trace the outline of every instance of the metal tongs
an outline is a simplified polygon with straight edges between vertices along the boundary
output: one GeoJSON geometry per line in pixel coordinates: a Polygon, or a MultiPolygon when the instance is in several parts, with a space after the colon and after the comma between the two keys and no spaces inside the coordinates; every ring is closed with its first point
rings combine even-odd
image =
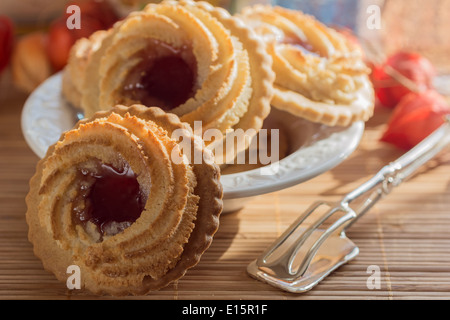
{"type": "Polygon", "coordinates": [[[395,161],[384,167],[372,178],[342,198],[341,202],[333,203],[321,201],[314,204],[301,216],[256,260],[249,264],[247,271],[253,277],[283,290],[295,293],[302,293],[310,290],[337,268],[359,255],[359,249],[346,235],[346,231],[362,216],[367,212],[381,199],[387,195],[415,172],[423,165],[434,157],[446,146],[450,143],[450,116],[448,116],[445,123],[427,138],[414,148],[395,161]],[[307,224],[307,220],[313,220],[307,224]]]}

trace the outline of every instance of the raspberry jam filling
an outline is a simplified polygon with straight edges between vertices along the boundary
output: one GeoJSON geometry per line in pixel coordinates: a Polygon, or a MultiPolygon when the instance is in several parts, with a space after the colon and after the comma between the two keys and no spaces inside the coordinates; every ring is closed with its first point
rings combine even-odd
{"type": "Polygon", "coordinates": [[[195,94],[196,72],[196,61],[191,49],[187,45],[180,48],[175,48],[163,42],[156,40],[149,40],[150,44],[146,49],[138,54],[143,60],[133,68],[129,73],[124,83],[121,95],[131,100],[147,106],[156,106],[169,111],[185,102],[195,94]]]}
{"type": "Polygon", "coordinates": [[[73,210],[74,223],[84,225],[88,222],[93,223],[96,227],[101,236],[108,235],[114,235],[123,231],[139,218],[145,206],[148,197],[141,192],[140,186],[136,175],[127,164],[123,169],[119,170],[110,165],[101,163],[100,160],[92,171],[84,168],[79,170],[80,183],[78,196],[74,203],[73,210]]]}

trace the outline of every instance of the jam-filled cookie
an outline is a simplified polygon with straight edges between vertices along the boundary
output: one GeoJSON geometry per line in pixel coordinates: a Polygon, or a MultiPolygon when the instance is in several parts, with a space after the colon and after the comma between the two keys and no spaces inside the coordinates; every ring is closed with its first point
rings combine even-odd
{"type": "Polygon", "coordinates": [[[167,114],[160,109],[135,105],[131,107],[117,106],[110,111],[98,112],[92,117],[80,122],[71,130],[63,134],[58,142],[50,147],[45,157],[38,163],[36,173],[30,182],[30,191],[26,199],[28,210],[26,216],[29,227],[29,240],[33,243],[35,253],[42,261],[46,269],[54,273],[59,280],[66,282],[68,266],[75,265],[80,268],[82,287],[95,293],[116,295],[141,294],[163,287],[183,276],[188,269],[196,265],[204,251],[208,248],[217,229],[222,208],[222,188],[219,181],[220,171],[214,161],[212,154],[197,136],[173,114],[167,114]],[[179,130],[185,141],[190,140],[189,150],[181,146],[172,135],[179,130]],[[202,156],[202,161],[193,162],[189,157],[196,152],[202,156]]]}
{"type": "Polygon", "coordinates": [[[332,126],[336,125],[345,126],[357,121],[366,121],[372,116],[374,108],[374,91],[368,75],[370,71],[364,63],[361,51],[352,44],[339,32],[324,25],[311,16],[306,15],[299,11],[284,8],[260,5],[246,7],[239,15],[266,43],[267,52],[273,57],[273,68],[276,74],[274,98],[272,102],[273,106],[308,120],[332,126]]]}
{"type": "MultiPolygon", "coordinates": [[[[215,129],[224,134],[231,129],[253,130],[255,136],[270,111],[270,102],[273,95],[273,83],[275,76],[271,67],[271,58],[265,51],[263,42],[240,20],[232,16],[224,9],[214,7],[205,2],[196,2],[188,0],[174,1],[166,0],[159,4],[149,4],[142,11],[134,12],[107,31],[98,33],[73,48],[68,66],[65,71],[63,91],[69,100],[83,109],[86,116],[90,116],[98,110],[107,110],[115,104],[131,105],[136,103],[159,107],[178,116],[193,127],[196,121],[201,121],[202,133],[209,129],[215,129]]],[[[216,154],[216,161],[222,163],[222,154],[216,154]]]]}

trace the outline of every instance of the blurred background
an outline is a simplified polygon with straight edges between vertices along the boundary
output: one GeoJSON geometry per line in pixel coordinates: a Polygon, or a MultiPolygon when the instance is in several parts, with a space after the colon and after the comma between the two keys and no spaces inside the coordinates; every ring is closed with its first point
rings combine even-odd
{"type": "MultiPolygon", "coordinates": [[[[447,79],[441,86],[448,88],[450,40],[450,1],[445,0],[262,0],[209,0],[212,4],[224,7],[233,13],[238,12],[245,6],[260,3],[277,5],[300,10],[306,13],[313,15],[326,24],[337,28],[356,38],[366,52],[368,60],[380,62],[390,55],[400,50],[417,52],[431,61],[442,80],[447,79]],[[381,24],[380,29],[371,29],[367,27],[367,21],[372,15],[367,9],[374,5],[380,8],[381,24]]],[[[16,86],[29,93],[40,83],[52,74],[62,69],[66,62],[69,49],[76,39],[86,36],[99,29],[106,29],[115,21],[133,10],[139,10],[147,3],[160,1],[138,0],[19,0],[0,0],[0,73],[11,72],[16,86]],[[72,3],[80,4],[82,16],[82,31],[70,31],[65,28],[65,8],[72,3]]]]}
{"type": "Polygon", "coordinates": [[[399,50],[414,51],[423,55],[431,60],[440,73],[450,73],[450,1],[446,0],[326,0],[275,0],[271,3],[286,7],[296,9],[315,16],[328,25],[333,25],[350,29],[363,41],[370,41],[378,48],[372,48],[387,56],[399,50]],[[367,26],[367,20],[372,14],[367,12],[369,7],[374,5],[379,6],[381,14],[381,29],[370,30],[367,26]]]}

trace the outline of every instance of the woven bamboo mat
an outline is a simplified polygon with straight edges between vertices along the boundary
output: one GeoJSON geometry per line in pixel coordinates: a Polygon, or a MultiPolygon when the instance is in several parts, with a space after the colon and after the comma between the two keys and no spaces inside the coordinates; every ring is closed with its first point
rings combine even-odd
{"type": "MultiPolygon", "coordinates": [[[[212,245],[197,266],[189,271],[182,279],[166,288],[137,299],[245,299],[416,299],[420,298],[439,299],[450,299],[450,153],[442,154],[411,180],[401,186],[352,227],[349,236],[359,247],[361,252],[357,258],[336,271],[308,294],[297,295],[286,293],[250,278],[246,272],[246,265],[257,257],[295,218],[313,202],[320,199],[337,200],[374,174],[385,164],[401,155],[399,151],[378,141],[389,113],[381,109],[369,123],[361,145],[353,155],[338,167],[304,184],[275,193],[257,197],[242,210],[221,217],[221,225],[212,245]],[[378,266],[381,272],[381,289],[368,290],[367,282],[369,275],[367,271],[370,266],[378,266]]],[[[20,111],[26,96],[4,88],[0,92],[0,299],[91,299],[98,298],[83,291],[70,291],[42,268],[41,262],[33,255],[31,246],[27,240],[26,209],[24,199],[28,191],[28,180],[34,173],[34,168],[38,159],[27,146],[22,136],[20,126],[20,111]]]]}

